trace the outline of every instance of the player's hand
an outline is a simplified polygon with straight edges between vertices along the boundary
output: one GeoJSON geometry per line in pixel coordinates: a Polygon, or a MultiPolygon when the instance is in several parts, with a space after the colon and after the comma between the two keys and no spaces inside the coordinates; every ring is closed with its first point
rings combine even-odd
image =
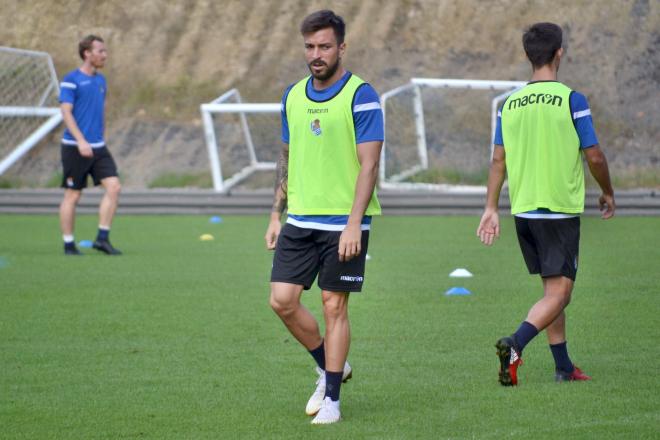
{"type": "Polygon", "coordinates": [[[608,219],[614,216],[615,210],[615,203],[613,195],[603,194],[599,198],[599,206],[602,213],[602,219],[608,219]]]}
{"type": "Polygon", "coordinates": [[[282,228],[280,219],[279,214],[273,213],[270,221],[265,235],[266,247],[269,250],[274,250],[280,233],[282,228]]]}
{"type": "Polygon", "coordinates": [[[81,141],[83,142],[78,142],[78,148],[79,152],[82,157],[90,158],[93,157],[93,153],[92,149],[90,145],[87,141],[81,141]]]}
{"type": "Polygon", "coordinates": [[[360,224],[356,225],[347,225],[340,237],[338,249],[339,261],[344,262],[348,261],[357,256],[361,253],[361,235],[362,233],[360,224]]]}
{"type": "Polygon", "coordinates": [[[490,209],[486,209],[483,214],[477,230],[477,236],[480,238],[481,242],[488,246],[492,245],[496,237],[499,237],[500,230],[499,221],[499,216],[497,211],[490,209]]]}

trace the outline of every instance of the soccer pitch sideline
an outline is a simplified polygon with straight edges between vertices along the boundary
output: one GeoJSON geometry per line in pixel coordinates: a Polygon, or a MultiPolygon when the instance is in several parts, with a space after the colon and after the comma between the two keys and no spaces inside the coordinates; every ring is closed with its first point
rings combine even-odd
{"type": "MultiPolygon", "coordinates": [[[[482,246],[475,235],[479,217],[385,217],[374,220],[364,292],[351,297],[353,379],[342,388],[342,422],[332,426],[311,426],[304,410],[316,377],[311,357],[293,340],[268,305],[271,254],[263,248],[267,216],[224,217],[222,224],[211,224],[207,216],[118,216],[111,238],[126,255],[111,258],[86,248],[84,257],[63,257],[56,216],[2,216],[0,225],[0,439],[228,439],[247,438],[438,439],[483,438],[583,439],[657,438],[660,425],[659,360],[660,218],[626,217],[603,221],[594,217],[582,218],[581,266],[568,315],[569,346],[573,360],[593,378],[592,382],[557,384],[553,381],[554,364],[543,334],[526,347],[518,388],[502,388],[497,381],[496,339],[515,330],[540,292],[540,281],[526,273],[510,216],[503,219],[502,237],[492,249],[482,246]],[[451,286],[464,286],[474,293],[469,297],[448,297],[443,294],[451,286]],[[452,279],[447,276],[456,267],[467,267],[475,276],[470,279],[452,279]],[[216,240],[199,241],[203,233],[213,234],[216,240]]],[[[94,238],[96,217],[82,215],[77,224],[77,240],[94,238]]],[[[320,295],[317,288],[304,295],[304,303],[319,317],[320,295]]]]}

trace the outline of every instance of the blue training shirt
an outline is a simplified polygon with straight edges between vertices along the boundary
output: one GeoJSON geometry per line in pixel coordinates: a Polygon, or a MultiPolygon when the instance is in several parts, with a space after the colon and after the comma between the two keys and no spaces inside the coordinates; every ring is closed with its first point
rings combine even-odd
{"type": "MultiPolygon", "coordinates": [[[[573,91],[570,95],[569,106],[580,144],[580,149],[586,149],[594,146],[598,144],[598,140],[594,128],[590,110],[587,99],[583,94],[573,91]]],[[[577,215],[558,212],[554,212],[545,208],[535,210],[515,215],[519,217],[555,219],[574,217],[577,215]]],[[[493,141],[496,146],[504,146],[501,123],[501,110],[499,110],[497,116],[497,120],[495,136],[493,141]]]]}
{"type": "MultiPolygon", "coordinates": [[[[370,84],[366,83],[357,88],[353,103],[353,118],[357,144],[368,142],[384,140],[384,128],[383,117],[378,94],[370,84]]],[[[302,228],[333,231],[343,231],[348,221],[348,215],[288,215],[287,222],[302,228]]],[[[339,93],[352,74],[347,71],[338,81],[326,89],[316,90],[313,86],[312,76],[307,83],[307,94],[314,100],[323,101],[331,99],[339,93]]],[[[289,144],[289,131],[286,113],[286,100],[291,89],[296,84],[291,84],[285,91],[282,98],[281,123],[281,140],[285,143],[289,144]]],[[[361,230],[370,230],[371,216],[363,216],[361,230]]]]}
{"type": "MultiPolygon", "coordinates": [[[[60,103],[69,103],[73,105],[73,116],[82,134],[92,148],[100,148],[105,146],[104,135],[104,107],[107,88],[105,77],[100,73],[90,76],[77,69],[65,75],[60,85],[60,94],[59,99],[60,103]]],[[[77,146],[77,142],[68,129],[65,129],[62,140],[63,145],[77,146]]]]}

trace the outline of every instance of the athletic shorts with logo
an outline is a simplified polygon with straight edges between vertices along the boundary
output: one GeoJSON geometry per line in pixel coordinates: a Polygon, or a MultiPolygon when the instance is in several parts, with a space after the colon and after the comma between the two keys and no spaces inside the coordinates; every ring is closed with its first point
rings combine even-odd
{"type": "Polygon", "coordinates": [[[323,290],[338,292],[360,292],[364,279],[366,255],[368,246],[369,231],[362,231],[361,238],[361,253],[347,262],[340,262],[338,256],[338,247],[341,231],[326,231],[302,228],[286,223],[282,229],[277,241],[273,262],[271,277],[271,282],[281,282],[302,285],[305,290],[309,290],[318,274],[318,286],[323,290]]]}
{"type": "Polygon", "coordinates": [[[80,190],[87,187],[87,176],[91,175],[94,185],[99,185],[103,179],[117,176],[117,168],[114,159],[106,147],[92,148],[93,157],[89,158],[81,156],[77,146],[65,145],[61,145],[61,154],[63,170],[63,176],[62,187],[70,189],[80,190]]]}
{"type": "Polygon", "coordinates": [[[564,276],[575,281],[578,265],[580,230],[580,217],[574,217],[562,219],[535,219],[515,217],[515,222],[518,239],[523,256],[530,274],[539,274],[543,277],[564,276]]]}

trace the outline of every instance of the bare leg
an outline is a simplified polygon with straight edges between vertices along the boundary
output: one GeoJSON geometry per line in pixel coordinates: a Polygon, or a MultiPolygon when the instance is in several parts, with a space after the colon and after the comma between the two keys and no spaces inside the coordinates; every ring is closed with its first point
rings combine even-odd
{"type": "Polygon", "coordinates": [[[551,324],[547,326],[546,331],[548,342],[551,345],[560,344],[566,341],[565,330],[565,313],[563,310],[559,315],[551,324]]]}
{"type": "Polygon", "coordinates": [[[100,204],[99,211],[99,225],[110,228],[115,213],[117,208],[119,195],[121,189],[120,180],[116,177],[108,177],[100,181],[105,190],[105,193],[100,204]]]}
{"type": "Polygon", "coordinates": [[[350,345],[350,325],[348,317],[348,306],[349,294],[324,291],[322,293],[324,316],[326,325],[325,340],[325,349],[326,371],[339,372],[343,371],[350,345]]]}
{"type": "MultiPolygon", "coordinates": [[[[564,309],[570,302],[573,285],[573,281],[567,277],[561,276],[543,278],[544,296],[530,310],[525,320],[535,326],[539,332],[552,324],[562,313],[564,309]]],[[[563,328],[563,320],[557,324],[563,328]]],[[[551,329],[552,332],[557,329],[551,329]]]]}
{"type": "Polygon", "coordinates": [[[271,282],[271,288],[270,305],[283,322],[293,336],[308,350],[312,350],[320,346],[322,339],[320,335],[318,324],[316,320],[313,316],[300,302],[300,298],[304,286],[278,282],[271,282]]]}
{"type": "Polygon", "coordinates": [[[75,216],[76,207],[81,197],[81,190],[65,189],[63,199],[60,206],[60,221],[61,231],[63,235],[73,235],[74,232],[75,216]]]}

